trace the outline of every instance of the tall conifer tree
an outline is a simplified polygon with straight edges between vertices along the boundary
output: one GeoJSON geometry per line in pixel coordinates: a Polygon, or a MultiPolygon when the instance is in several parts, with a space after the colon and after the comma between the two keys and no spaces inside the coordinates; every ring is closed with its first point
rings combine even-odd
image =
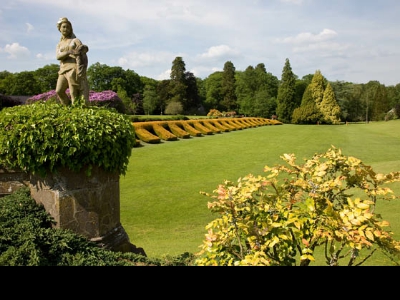
{"type": "Polygon", "coordinates": [[[291,67],[290,62],[287,57],[285,63],[282,73],[281,81],[278,89],[277,104],[276,113],[279,120],[285,123],[291,123],[292,114],[296,106],[295,96],[296,92],[296,79],[291,67]]]}
{"type": "Polygon", "coordinates": [[[186,73],[185,63],[181,57],[177,57],[173,60],[170,76],[171,80],[169,84],[170,86],[170,92],[173,98],[168,102],[176,102],[180,103],[184,107],[186,107],[187,86],[186,82],[185,71],[186,73]]]}
{"type": "Polygon", "coordinates": [[[223,99],[220,104],[225,107],[227,111],[230,111],[236,109],[237,105],[237,99],[235,91],[236,87],[235,71],[235,67],[231,61],[227,61],[224,65],[224,69],[223,70],[221,88],[223,99]]]}
{"type": "Polygon", "coordinates": [[[332,124],[339,124],[340,122],[340,118],[341,110],[336,100],[336,97],[333,89],[330,83],[328,83],[325,89],[322,101],[320,105],[320,110],[323,116],[324,120],[325,123],[332,124]]]}

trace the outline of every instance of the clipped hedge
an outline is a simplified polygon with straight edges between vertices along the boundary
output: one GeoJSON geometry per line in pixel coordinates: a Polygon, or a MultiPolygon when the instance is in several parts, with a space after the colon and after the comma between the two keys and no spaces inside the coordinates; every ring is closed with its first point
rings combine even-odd
{"type": "Polygon", "coordinates": [[[0,165],[6,168],[15,169],[20,169],[28,173],[37,173],[43,176],[48,172],[54,172],[60,167],[66,167],[73,171],[79,172],[84,166],[88,166],[87,173],[90,177],[91,167],[95,165],[111,172],[117,171],[125,175],[132,149],[137,144],[133,126],[126,116],[110,109],[95,107],[84,107],[65,106],[55,103],[44,103],[40,102],[29,105],[17,106],[3,109],[0,113],[0,165]]]}
{"type": "Polygon", "coordinates": [[[168,141],[174,141],[180,138],[200,137],[204,135],[212,135],[216,133],[226,132],[268,125],[283,125],[280,121],[261,118],[225,118],[221,119],[217,118],[207,119],[173,120],[165,121],[133,122],[136,135],[141,141],[154,144],[159,143],[163,140],[168,141]]]}

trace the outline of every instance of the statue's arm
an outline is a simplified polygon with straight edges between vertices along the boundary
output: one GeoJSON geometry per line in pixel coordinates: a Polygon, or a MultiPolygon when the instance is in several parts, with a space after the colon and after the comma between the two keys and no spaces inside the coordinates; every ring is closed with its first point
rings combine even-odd
{"type": "Polygon", "coordinates": [[[60,47],[60,45],[57,45],[56,52],[56,56],[57,60],[63,60],[67,58],[70,54],[70,53],[69,49],[65,49],[60,47]]]}

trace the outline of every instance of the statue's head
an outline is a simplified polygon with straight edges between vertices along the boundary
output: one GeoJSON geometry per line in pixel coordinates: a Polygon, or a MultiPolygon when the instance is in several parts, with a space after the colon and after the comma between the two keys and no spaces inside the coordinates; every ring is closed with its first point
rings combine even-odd
{"type": "Polygon", "coordinates": [[[68,23],[71,29],[71,35],[73,32],[73,30],[71,22],[67,19],[69,18],[63,17],[59,19],[57,23],[57,27],[60,32],[61,25],[64,23],[68,23]]]}

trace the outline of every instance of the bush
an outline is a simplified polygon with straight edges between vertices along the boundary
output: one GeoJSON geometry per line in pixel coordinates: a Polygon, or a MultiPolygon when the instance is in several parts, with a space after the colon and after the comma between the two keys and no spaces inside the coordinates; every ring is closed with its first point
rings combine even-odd
{"type": "MultiPolygon", "coordinates": [[[[126,109],[124,104],[118,95],[118,94],[110,90],[100,92],[90,91],[89,94],[89,104],[92,106],[108,108],[113,109],[120,113],[125,113],[126,109]]],[[[58,100],[55,89],[48,92],[36,95],[27,99],[26,104],[32,104],[40,102],[60,103],[58,100]]],[[[68,97],[70,97],[69,88],[66,91],[68,97]]]]}
{"type": "Polygon", "coordinates": [[[326,265],[336,266],[346,260],[348,266],[361,265],[379,249],[399,265],[400,242],[392,239],[392,232],[384,230],[390,223],[381,220],[381,216],[373,213],[377,199],[388,200],[395,198],[391,189],[384,186],[387,183],[400,181],[400,171],[387,174],[376,174],[371,167],[364,164],[357,158],[344,156],[339,149],[332,146],[326,153],[316,154],[302,165],[297,165],[295,154],[284,154],[281,158],[288,164],[274,167],[265,166],[266,177],[249,175],[239,179],[237,183],[227,181],[211,194],[203,193],[215,200],[207,205],[211,211],[221,215],[205,227],[208,231],[195,264],[200,265],[257,265],[290,266],[298,265],[307,266],[314,261],[314,251],[322,246],[326,265]]]}
{"type": "Polygon", "coordinates": [[[39,102],[34,104],[18,106],[3,109],[0,113],[0,165],[12,169],[21,169],[28,173],[44,175],[49,171],[54,172],[60,167],[67,167],[74,171],[79,171],[87,165],[89,176],[93,165],[100,167],[107,171],[125,174],[129,161],[132,149],[136,142],[134,129],[129,119],[124,115],[102,108],[93,107],[85,108],[66,106],[55,103],[43,103],[39,102]]]}
{"type": "Polygon", "coordinates": [[[80,235],[65,229],[53,228],[54,221],[49,214],[30,197],[28,188],[24,187],[11,194],[0,199],[0,266],[159,266],[178,265],[183,266],[192,264],[193,255],[187,253],[174,257],[167,256],[163,259],[153,259],[137,254],[129,252],[123,253],[104,249],[80,235]]]}

